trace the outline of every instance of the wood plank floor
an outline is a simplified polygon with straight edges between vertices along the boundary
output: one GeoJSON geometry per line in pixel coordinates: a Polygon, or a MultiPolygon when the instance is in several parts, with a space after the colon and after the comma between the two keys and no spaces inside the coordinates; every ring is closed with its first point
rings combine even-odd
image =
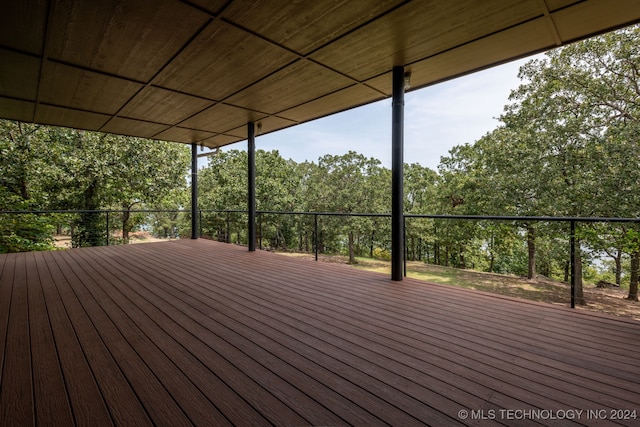
{"type": "Polygon", "coordinates": [[[387,275],[358,271],[345,266],[322,264],[205,240],[172,242],[0,255],[0,426],[45,425],[134,426],[311,425],[438,425],[640,425],[640,322],[561,307],[528,302],[411,280],[392,282],[387,275]]]}

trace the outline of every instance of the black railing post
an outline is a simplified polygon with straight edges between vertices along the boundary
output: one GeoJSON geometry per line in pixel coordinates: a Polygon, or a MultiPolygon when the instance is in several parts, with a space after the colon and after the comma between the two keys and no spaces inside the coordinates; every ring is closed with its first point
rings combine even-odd
{"type": "Polygon", "coordinates": [[[228,210],[226,213],[226,231],[227,237],[226,239],[227,243],[231,243],[231,238],[230,219],[230,213],[228,210]]]}
{"type": "Polygon", "coordinates": [[[406,234],[406,218],[403,214],[403,236],[404,256],[404,277],[408,276],[407,275],[407,270],[408,250],[406,234]]]}
{"type": "Polygon", "coordinates": [[[110,226],[109,221],[109,211],[106,211],[106,246],[109,246],[109,234],[110,236],[109,230],[110,226]]]}
{"type": "Polygon", "coordinates": [[[202,237],[202,217],[202,210],[199,210],[199,219],[198,223],[199,227],[199,237],[202,237]]]}
{"type": "Polygon", "coordinates": [[[263,230],[262,217],[262,213],[260,212],[257,213],[259,226],[258,235],[259,233],[258,240],[258,245],[260,250],[262,250],[262,239],[263,233],[262,235],[263,230]]]}
{"type": "Polygon", "coordinates": [[[571,308],[575,308],[575,302],[576,282],[577,278],[575,268],[576,270],[575,256],[576,258],[575,235],[576,227],[575,220],[571,220],[570,223],[570,277],[571,299],[571,308]]]}
{"type": "Polygon", "coordinates": [[[318,228],[318,213],[314,214],[314,243],[315,249],[314,247],[315,253],[315,261],[318,261],[318,245],[319,241],[318,228]]]}

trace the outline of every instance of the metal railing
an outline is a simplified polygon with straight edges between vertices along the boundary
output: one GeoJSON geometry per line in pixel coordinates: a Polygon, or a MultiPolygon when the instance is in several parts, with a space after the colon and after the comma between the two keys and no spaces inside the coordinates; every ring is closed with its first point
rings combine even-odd
{"type": "MultiPolygon", "coordinates": [[[[190,213],[189,210],[45,210],[32,211],[16,210],[14,211],[0,211],[0,215],[53,215],[58,222],[66,222],[72,237],[72,241],[77,242],[77,246],[121,243],[113,234],[116,220],[122,223],[122,215],[178,214],[183,214],[183,218],[174,218],[167,237],[188,236],[190,213]],[[90,226],[95,228],[84,235],[74,236],[73,223],[78,230],[88,228],[82,222],[83,218],[91,222],[90,226]],[[188,232],[180,232],[180,226],[183,221],[188,232]],[[96,221],[95,217],[101,217],[101,221],[96,221]]],[[[565,217],[543,216],[501,216],[467,215],[415,214],[404,214],[406,244],[406,220],[421,219],[464,221],[492,221],[522,223],[568,223],[571,297],[571,307],[575,308],[576,298],[576,226],[580,223],[640,223],[640,218],[565,217]]],[[[217,240],[232,243],[233,225],[241,224],[237,227],[235,243],[242,244],[246,241],[246,235],[242,235],[243,229],[246,233],[246,210],[199,210],[199,236],[214,238],[210,230],[218,228],[217,240]]],[[[320,219],[324,217],[346,217],[391,218],[391,214],[383,213],[315,212],[257,210],[258,248],[263,249],[265,216],[272,215],[296,216],[312,219],[306,225],[313,224],[312,245],[316,262],[319,258],[320,244],[320,219]]],[[[404,272],[406,277],[407,255],[407,246],[405,243],[404,272]]]]}
{"type": "MultiPolygon", "coordinates": [[[[455,215],[433,214],[404,214],[405,232],[404,276],[407,272],[407,266],[406,223],[407,219],[421,219],[467,221],[492,221],[522,223],[561,223],[569,225],[568,234],[570,293],[570,306],[575,309],[576,301],[576,285],[577,277],[575,272],[576,266],[576,226],[580,223],[640,223],[640,218],[594,217],[567,217],[545,216],[501,216],[479,215],[455,215]]],[[[313,243],[315,258],[317,262],[319,249],[318,239],[319,233],[319,218],[326,217],[358,217],[381,218],[391,218],[391,214],[383,213],[351,213],[329,212],[301,212],[263,211],[257,210],[258,229],[262,230],[262,215],[268,214],[273,215],[292,215],[313,217],[313,243]]],[[[248,213],[242,209],[233,211],[217,211],[222,212],[248,213]]],[[[258,241],[260,249],[262,249],[262,240],[259,236],[258,241]]]]}
{"type": "MultiPolygon", "coordinates": [[[[191,211],[183,210],[170,210],[154,209],[128,210],[108,209],[106,210],[22,210],[0,211],[2,217],[10,216],[33,215],[40,217],[47,216],[49,220],[49,225],[56,229],[55,235],[70,237],[72,247],[97,246],[125,243],[124,233],[122,226],[125,215],[133,221],[131,232],[142,226],[143,231],[152,228],[149,215],[162,213],[167,214],[188,215],[191,211]]],[[[163,237],[176,238],[180,236],[178,225],[183,219],[174,219],[173,224],[163,237]]]]}

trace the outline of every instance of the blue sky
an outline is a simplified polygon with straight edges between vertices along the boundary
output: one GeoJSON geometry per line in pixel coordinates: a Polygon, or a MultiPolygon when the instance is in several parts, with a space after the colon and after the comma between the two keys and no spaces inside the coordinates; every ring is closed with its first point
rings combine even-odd
{"type": "MultiPolygon", "coordinates": [[[[405,93],[405,110],[404,163],[417,163],[435,170],[442,156],[446,156],[451,148],[457,145],[474,142],[498,125],[497,117],[501,114],[511,91],[521,83],[517,76],[519,67],[532,58],[530,57],[419,90],[405,93]]],[[[256,149],[278,150],[283,158],[301,162],[306,160],[315,162],[325,154],[341,155],[351,150],[380,160],[385,167],[391,168],[391,99],[386,99],[378,102],[269,134],[256,136],[256,149]]],[[[246,141],[227,146],[223,149],[246,150],[246,141]]]]}

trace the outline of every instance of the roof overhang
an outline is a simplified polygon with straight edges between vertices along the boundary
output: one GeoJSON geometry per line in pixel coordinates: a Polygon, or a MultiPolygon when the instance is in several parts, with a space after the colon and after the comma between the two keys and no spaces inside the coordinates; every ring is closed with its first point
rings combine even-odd
{"type": "Polygon", "coordinates": [[[413,90],[640,21],[639,0],[411,0],[341,0],[297,1],[265,0],[16,0],[3,2],[0,17],[0,117],[4,118],[216,147],[248,138],[246,122],[260,122],[264,134],[391,96],[391,67],[403,64],[410,73],[413,90]]]}

